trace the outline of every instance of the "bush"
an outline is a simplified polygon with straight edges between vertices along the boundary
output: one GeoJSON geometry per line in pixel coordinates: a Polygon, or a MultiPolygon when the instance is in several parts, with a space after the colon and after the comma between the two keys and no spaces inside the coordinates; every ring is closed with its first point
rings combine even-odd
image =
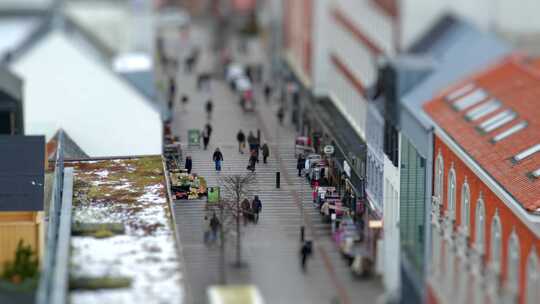
{"type": "Polygon", "coordinates": [[[20,284],[26,280],[30,280],[37,279],[39,274],[39,267],[38,260],[36,254],[32,249],[30,245],[24,245],[23,240],[20,240],[17,247],[14,260],[11,262],[6,262],[4,265],[4,270],[1,276],[1,278],[11,283],[16,284],[20,284]]]}

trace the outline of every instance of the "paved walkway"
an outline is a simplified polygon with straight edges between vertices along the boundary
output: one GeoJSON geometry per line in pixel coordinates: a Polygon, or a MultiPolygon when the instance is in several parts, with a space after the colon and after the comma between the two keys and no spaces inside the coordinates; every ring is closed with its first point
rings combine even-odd
{"type": "MultiPolygon", "coordinates": [[[[203,128],[207,120],[203,105],[210,96],[214,102],[214,116],[210,121],[214,129],[208,151],[195,147],[184,147],[184,154],[193,157],[193,171],[206,178],[210,186],[218,184],[218,174],[214,171],[211,156],[216,147],[221,148],[225,159],[221,175],[246,173],[248,156],[237,152],[236,134],[240,128],[245,131],[261,129],[263,140],[271,144],[271,156],[268,164],[258,163],[254,191],[262,200],[263,208],[259,224],[243,226],[243,255],[248,266],[240,270],[229,266],[227,278],[229,283],[253,283],[259,287],[267,303],[375,303],[383,291],[378,280],[361,281],[355,279],[330,238],[330,225],[322,222],[319,213],[311,204],[311,193],[308,185],[304,179],[296,177],[294,144],[295,132],[291,126],[279,127],[275,118],[276,104],[266,104],[259,98],[257,113],[244,113],[239,106],[237,98],[222,82],[212,83],[212,93],[196,92],[194,77],[180,72],[178,76],[178,92],[190,94],[191,100],[186,109],[177,106],[174,112],[174,132],[185,139],[189,128],[203,128]],[[302,272],[299,262],[299,228],[301,221],[300,202],[303,203],[306,222],[308,227],[307,238],[314,239],[316,248],[306,273],[302,272]],[[282,171],[282,188],[275,189],[275,171],[282,171]]],[[[203,235],[206,228],[204,222],[204,200],[176,201],[175,210],[178,231],[187,267],[187,278],[189,282],[191,299],[195,303],[205,303],[205,288],[218,283],[219,275],[218,266],[219,248],[208,248],[203,243],[203,235]]],[[[233,261],[235,244],[233,239],[229,239],[227,249],[229,262],[233,261]]],[[[203,54],[204,67],[211,65],[212,55],[203,54]]],[[[197,34],[208,35],[203,29],[199,29],[197,34]]],[[[206,41],[203,37],[197,41],[206,41]]]]}

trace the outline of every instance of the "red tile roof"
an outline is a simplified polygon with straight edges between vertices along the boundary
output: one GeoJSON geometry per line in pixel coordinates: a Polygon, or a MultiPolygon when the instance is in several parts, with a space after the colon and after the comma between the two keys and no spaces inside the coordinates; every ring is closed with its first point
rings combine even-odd
{"type": "Polygon", "coordinates": [[[424,109],[437,125],[441,128],[501,186],[527,210],[532,212],[540,209],[540,179],[531,177],[530,173],[540,168],[540,152],[535,153],[520,161],[513,161],[512,158],[522,152],[540,143],[540,61],[532,62],[521,56],[511,56],[493,67],[470,78],[425,105],[424,109]],[[460,111],[456,110],[453,104],[460,99],[448,100],[450,94],[469,84],[474,84],[474,90],[483,90],[487,93],[488,97],[467,107],[460,111]],[[510,121],[488,132],[482,132],[477,126],[507,110],[513,111],[517,116],[510,121]],[[467,120],[464,115],[470,110],[479,107],[494,99],[500,101],[501,106],[496,110],[474,121],[467,120]],[[502,133],[523,121],[527,123],[526,127],[495,143],[491,142],[493,137],[502,133]]]}

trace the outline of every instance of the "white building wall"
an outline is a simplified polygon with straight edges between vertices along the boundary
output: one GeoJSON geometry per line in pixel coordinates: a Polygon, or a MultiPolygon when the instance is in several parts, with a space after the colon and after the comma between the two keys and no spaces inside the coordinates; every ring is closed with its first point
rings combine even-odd
{"type": "Polygon", "coordinates": [[[399,167],[395,167],[389,159],[385,155],[384,160],[384,192],[383,215],[383,223],[384,239],[383,243],[384,267],[383,283],[387,293],[391,297],[398,297],[400,289],[400,245],[399,222],[399,206],[400,184],[400,174],[399,167]]]}
{"type": "Polygon", "coordinates": [[[51,32],[9,67],[25,80],[24,93],[25,130],[28,135],[45,135],[48,141],[59,128],[63,128],[88,155],[93,157],[161,154],[162,144],[162,125],[160,115],[140,94],[125,81],[121,79],[105,66],[99,63],[80,46],[61,32],[51,32]]]}

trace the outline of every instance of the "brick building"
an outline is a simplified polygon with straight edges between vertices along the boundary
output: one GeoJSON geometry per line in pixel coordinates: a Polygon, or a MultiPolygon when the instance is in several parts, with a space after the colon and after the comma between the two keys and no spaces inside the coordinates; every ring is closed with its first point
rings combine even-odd
{"type": "Polygon", "coordinates": [[[432,244],[428,291],[428,303],[540,303],[540,126],[540,70],[535,62],[519,56],[511,56],[494,66],[463,81],[424,106],[425,110],[435,123],[433,195],[431,219],[432,244]]]}

